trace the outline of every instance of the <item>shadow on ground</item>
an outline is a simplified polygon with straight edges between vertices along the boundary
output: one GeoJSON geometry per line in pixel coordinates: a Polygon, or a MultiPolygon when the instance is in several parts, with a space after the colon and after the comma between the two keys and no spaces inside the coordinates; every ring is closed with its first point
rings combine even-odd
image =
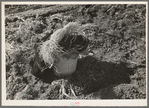
{"type": "MultiPolygon", "coordinates": [[[[99,89],[105,88],[113,85],[126,84],[131,82],[130,78],[130,74],[133,74],[133,70],[126,67],[128,66],[124,65],[126,64],[122,62],[119,64],[110,63],[105,61],[101,61],[97,58],[93,56],[88,56],[79,60],[78,63],[77,69],[75,73],[71,76],[70,81],[73,84],[76,92],[80,90],[79,89],[83,90],[83,93],[88,94],[92,93],[93,92],[99,91],[99,89]],[[76,89],[75,87],[76,85],[77,87],[76,89]]],[[[112,93],[110,94],[115,94],[113,93],[112,93]]],[[[111,90],[110,92],[112,92],[111,90]]]]}

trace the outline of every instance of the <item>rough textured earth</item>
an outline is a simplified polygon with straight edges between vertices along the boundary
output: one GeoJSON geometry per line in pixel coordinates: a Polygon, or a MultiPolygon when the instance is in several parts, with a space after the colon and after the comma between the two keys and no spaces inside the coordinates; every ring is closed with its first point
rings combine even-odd
{"type": "Polygon", "coordinates": [[[90,40],[89,48],[93,51],[94,55],[83,56],[83,57],[79,59],[77,69],[75,73],[67,80],[65,79],[66,85],[66,91],[68,95],[73,96],[70,91],[69,84],[67,83],[71,83],[73,89],[77,96],[77,99],[146,99],[146,30],[146,5],[140,4],[136,5],[126,4],[119,4],[115,5],[111,4],[103,4],[99,5],[6,5],[5,8],[5,23],[6,63],[6,88],[7,100],[21,99],[24,100],[41,100],[64,99],[69,99],[61,94],[60,90],[60,86],[62,82],[62,78],[55,78],[52,82],[51,78],[50,73],[45,73],[45,79],[39,79],[31,74],[31,68],[29,64],[30,60],[34,55],[34,48],[35,44],[41,44],[43,40],[47,40],[51,37],[45,37],[51,33],[67,24],[69,22],[76,21],[80,22],[83,26],[82,30],[83,30],[85,34],[90,40]]]}

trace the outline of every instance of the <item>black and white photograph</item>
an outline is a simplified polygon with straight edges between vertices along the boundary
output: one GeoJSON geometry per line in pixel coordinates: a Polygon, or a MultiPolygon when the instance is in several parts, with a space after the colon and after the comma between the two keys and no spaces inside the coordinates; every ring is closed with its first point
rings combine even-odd
{"type": "Polygon", "coordinates": [[[147,26],[148,10],[148,6],[147,2],[105,2],[45,2],[25,2],[1,2],[2,33],[3,32],[1,37],[2,43],[2,89],[3,105],[25,105],[21,102],[27,102],[24,104],[28,106],[27,101],[32,105],[36,105],[43,104],[49,106],[100,106],[109,106],[110,103],[117,103],[116,106],[127,105],[134,106],[138,105],[143,106],[147,106],[147,58],[147,35],[148,30],[147,26]],[[107,104],[103,105],[103,100],[107,104]],[[46,99],[45,104],[42,101],[46,99]],[[118,105],[118,100],[121,103],[118,105]],[[128,103],[123,104],[123,101],[128,103]]]}

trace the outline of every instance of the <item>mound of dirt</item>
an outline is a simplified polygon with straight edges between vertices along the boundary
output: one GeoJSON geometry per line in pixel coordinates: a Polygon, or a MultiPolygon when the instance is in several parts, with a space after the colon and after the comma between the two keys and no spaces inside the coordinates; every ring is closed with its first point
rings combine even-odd
{"type": "Polygon", "coordinates": [[[56,30],[71,22],[76,21],[83,25],[81,29],[85,36],[90,40],[89,47],[93,52],[93,55],[83,56],[79,58],[76,72],[67,79],[65,79],[66,86],[65,88],[68,95],[73,96],[70,89],[69,84],[70,83],[78,99],[146,99],[146,29],[146,5],[142,4],[129,4],[109,4],[101,4],[95,5],[5,5],[5,35],[6,72],[6,88],[7,100],[41,100],[64,99],[71,99],[67,97],[63,97],[60,91],[60,86],[62,82],[62,78],[55,77],[52,72],[45,72],[42,79],[37,78],[31,74],[31,67],[29,64],[30,60],[34,57],[35,53],[35,46],[39,46],[45,41],[49,39],[51,34],[56,30]]]}

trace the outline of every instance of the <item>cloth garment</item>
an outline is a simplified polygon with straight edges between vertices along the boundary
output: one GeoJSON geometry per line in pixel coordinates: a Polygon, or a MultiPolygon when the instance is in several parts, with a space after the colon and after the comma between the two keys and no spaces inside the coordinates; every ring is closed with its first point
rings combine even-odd
{"type": "Polygon", "coordinates": [[[55,67],[55,74],[58,76],[63,76],[70,75],[74,72],[75,72],[77,64],[78,56],[78,54],[75,54],[75,53],[71,55],[70,58],[66,59],[68,58],[64,58],[60,59],[60,60],[58,64],[55,64],[57,65],[53,67],[55,67]],[[75,58],[72,57],[75,56],[75,58]]]}

